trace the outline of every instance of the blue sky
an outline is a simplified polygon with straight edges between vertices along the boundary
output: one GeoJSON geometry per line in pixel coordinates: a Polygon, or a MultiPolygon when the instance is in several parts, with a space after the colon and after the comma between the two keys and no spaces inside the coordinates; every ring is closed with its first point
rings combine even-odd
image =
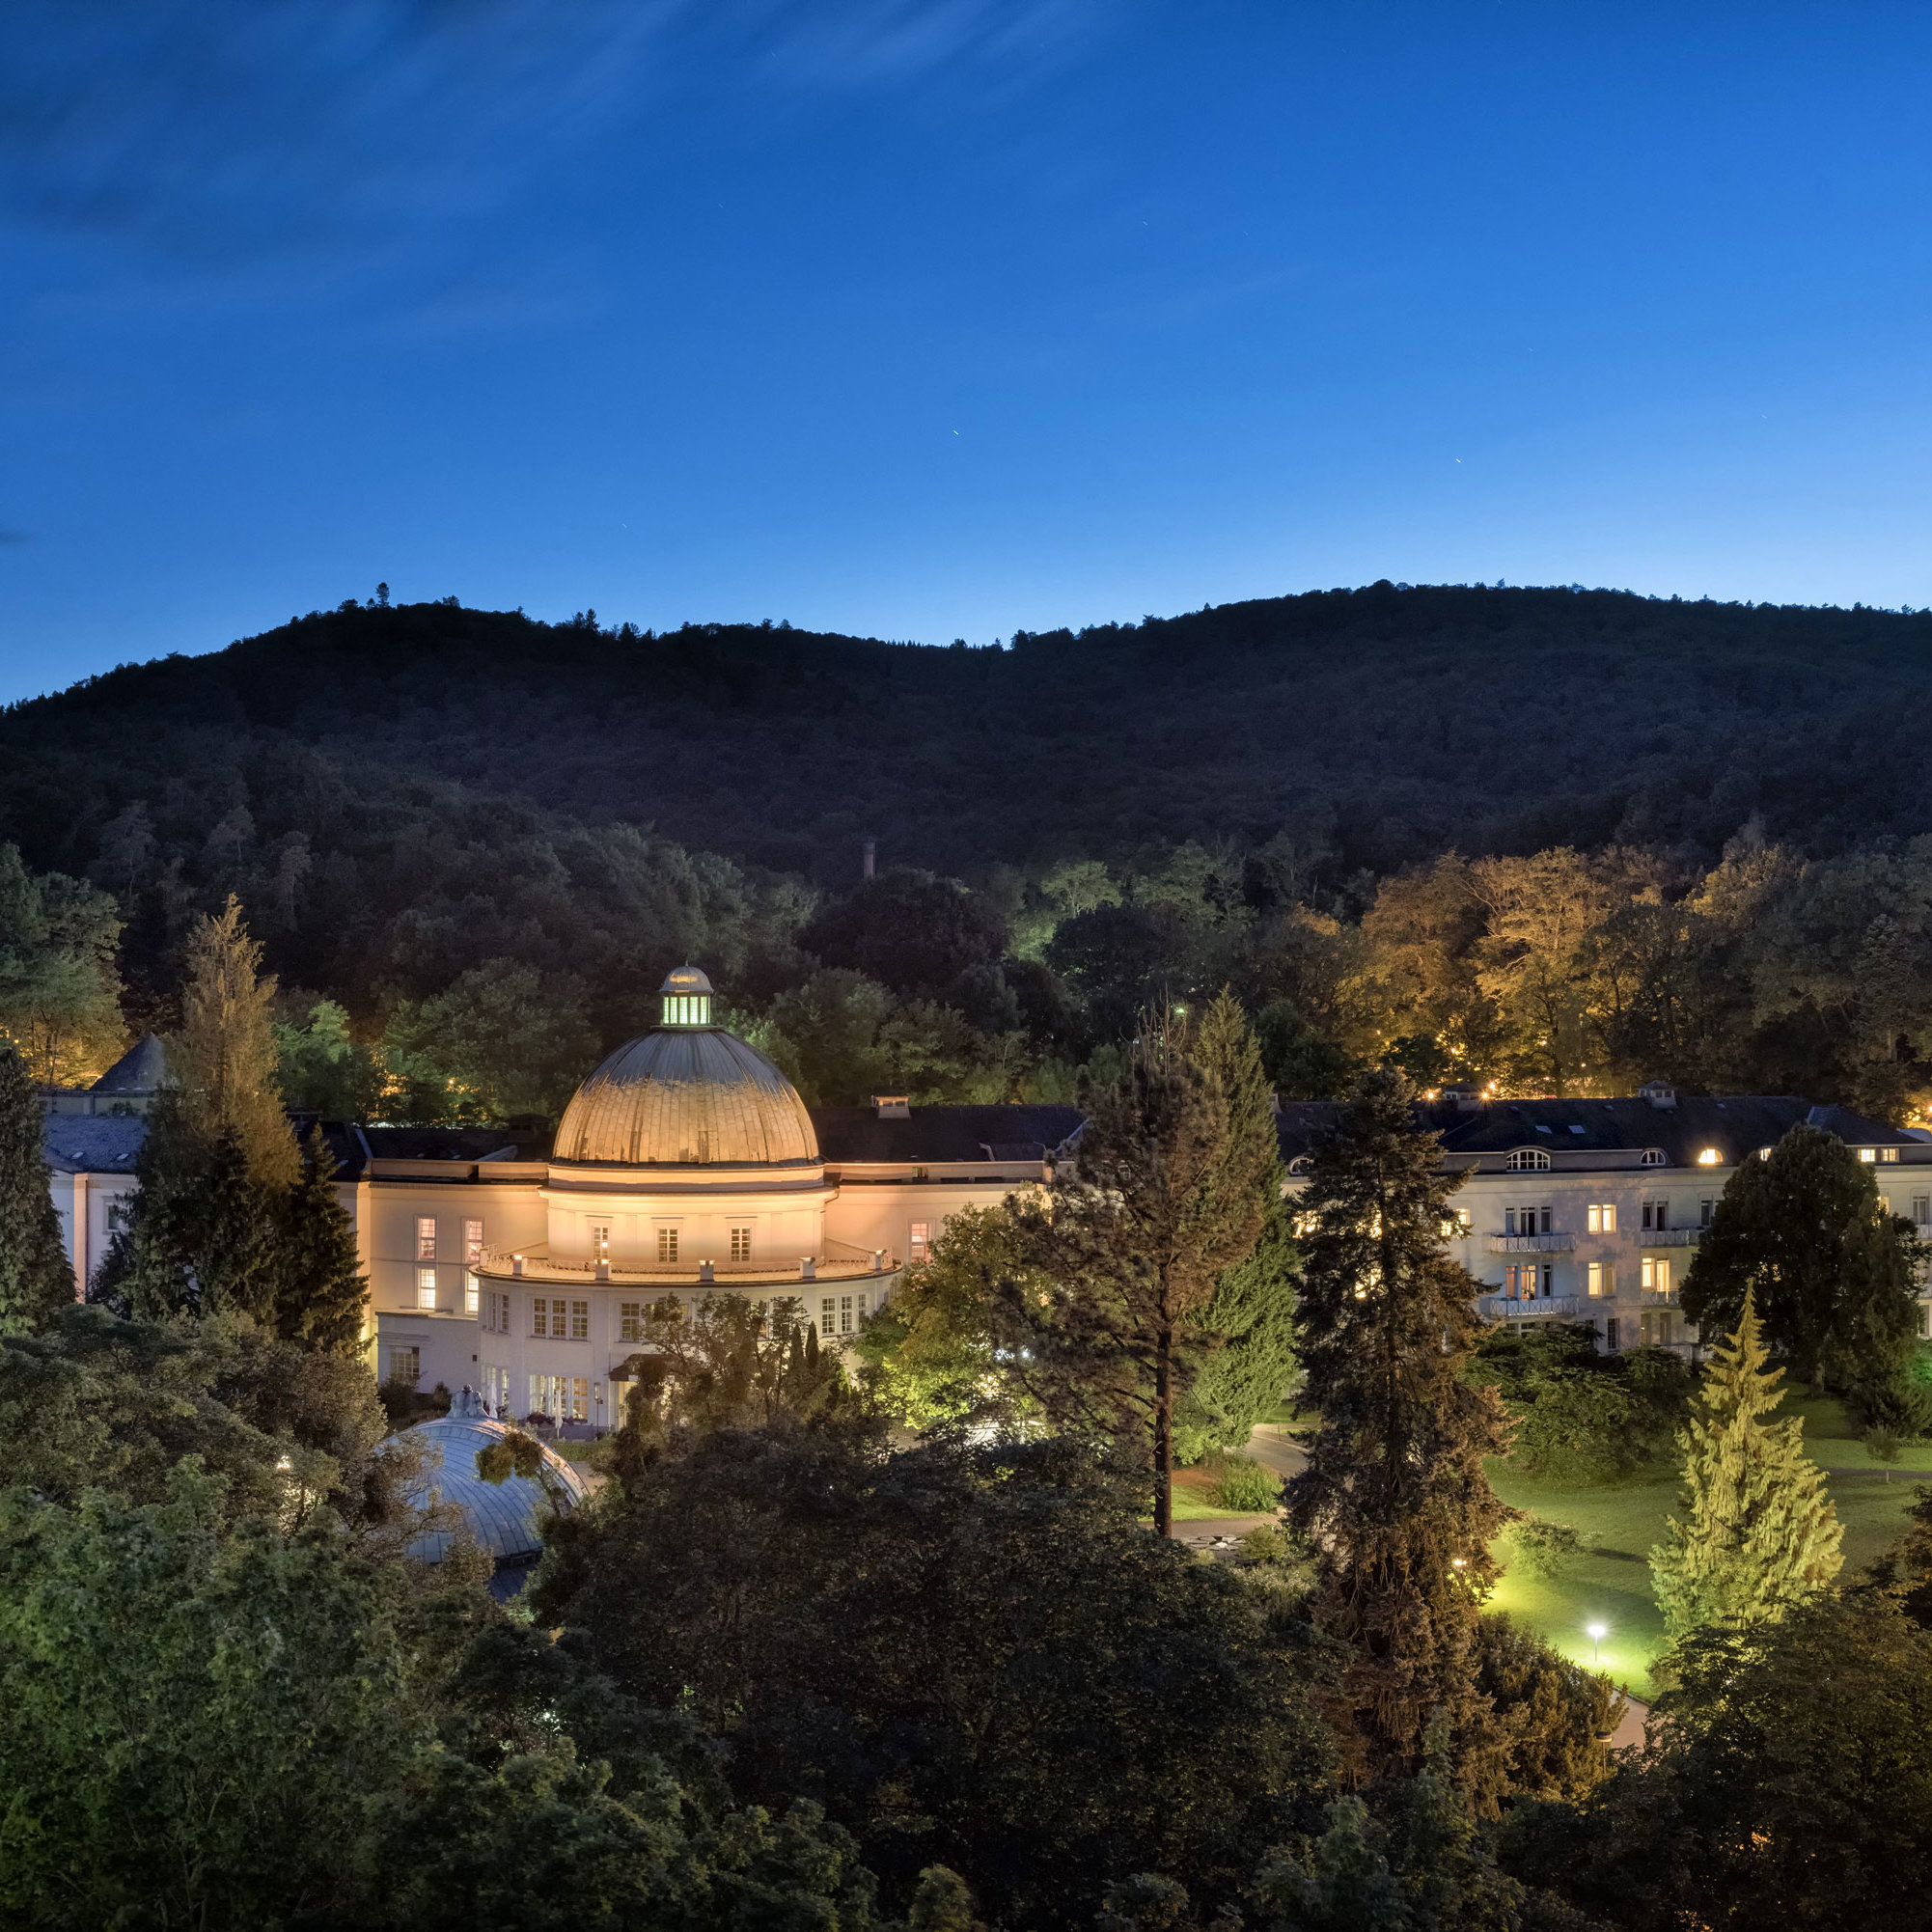
{"type": "Polygon", "coordinates": [[[1913,5],[1160,4],[1145,0],[16,0],[0,30],[0,701],[165,650],[200,650],[372,590],[646,624],[758,619],[944,643],[1370,580],[1561,582],[1774,600],[1932,604],[1926,489],[1932,466],[1932,12],[1913,5]]]}

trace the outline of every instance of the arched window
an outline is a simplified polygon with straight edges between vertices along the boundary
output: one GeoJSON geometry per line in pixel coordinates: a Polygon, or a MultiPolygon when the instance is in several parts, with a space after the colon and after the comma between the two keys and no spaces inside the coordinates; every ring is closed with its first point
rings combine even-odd
{"type": "Polygon", "coordinates": [[[1549,1170],[1551,1166],[1550,1154],[1539,1148],[1526,1147],[1509,1151],[1504,1165],[1509,1172],[1542,1171],[1549,1170]]]}
{"type": "Polygon", "coordinates": [[[1641,1165],[1647,1168],[1662,1167],[1669,1164],[1664,1149],[1651,1147],[1643,1150],[1641,1160],[1641,1165]]]}
{"type": "Polygon", "coordinates": [[[1287,1163],[1287,1173],[1293,1177],[1306,1176],[1310,1171],[1310,1162],[1308,1156],[1297,1156],[1287,1163]]]}

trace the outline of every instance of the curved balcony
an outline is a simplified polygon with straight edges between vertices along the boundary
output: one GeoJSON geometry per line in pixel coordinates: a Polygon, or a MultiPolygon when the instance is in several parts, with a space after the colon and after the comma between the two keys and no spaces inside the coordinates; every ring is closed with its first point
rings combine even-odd
{"type": "Polygon", "coordinates": [[[546,1244],[534,1244],[515,1251],[486,1250],[474,1272],[482,1279],[565,1285],[654,1288],[666,1294],[715,1286],[729,1289],[793,1288],[831,1282],[849,1283],[886,1278],[899,1274],[902,1264],[890,1250],[868,1251],[827,1241],[827,1254],[784,1264],[775,1259],[740,1262],[700,1260],[629,1265],[619,1261],[597,1262],[550,1257],[546,1244]]]}

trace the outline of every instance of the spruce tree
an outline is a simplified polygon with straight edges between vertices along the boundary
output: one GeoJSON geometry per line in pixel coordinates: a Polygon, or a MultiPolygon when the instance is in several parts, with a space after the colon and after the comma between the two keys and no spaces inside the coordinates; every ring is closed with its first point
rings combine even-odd
{"type": "Polygon", "coordinates": [[[1825,1491],[1824,1475],[1804,1452],[1802,1421],[1762,1421],[1781,1399],[1781,1369],[1769,1368],[1753,1297],[1748,1290],[1735,1333],[1715,1350],[1678,1445],[1684,1456],[1684,1521],[1668,1517],[1666,1541],[1650,1552],[1653,1590],[1673,1642],[1706,1624],[1741,1627],[1773,1622],[1830,1585],[1842,1565],[1842,1527],[1825,1491]]]}
{"type": "Polygon", "coordinates": [[[354,1229],[336,1191],[336,1162],[318,1131],[312,1130],[306,1145],[304,1164],[282,1204],[280,1234],[281,1257],[274,1316],[281,1335],[317,1351],[354,1357],[362,1354],[369,1286],[361,1273],[354,1229]]]}
{"type": "Polygon", "coordinates": [[[74,1271],[65,1253],[58,1212],[52,1203],[43,1150],[43,1111],[22,1059],[13,1047],[0,1040],[0,1334],[19,1334],[38,1329],[74,1296],[74,1271]]]}
{"type": "Polygon", "coordinates": [[[1306,1470],[1288,1484],[1290,1514],[1316,1553],[1315,1619],[1347,1654],[1329,1700],[1353,1781],[1412,1776],[1422,1766],[1432,1713],[1442,1711],[1460,1780],[1474,1790],[1496,1786],[1502,1742],[1477,1682],[1477,1627],[1480,1601],[1497,1574],[1487,1547],[1509,1514],[1489,1485],[1482,1460],[1505,1449],[1508,1426],[1495,1391],[1469,1385],[1461,1371],[1477,1339],[1476,1281],[1445,1252],[1449,1198],[1460,1181],[1439,1171],[1437,1137],[1414,1123],[1412,1086],[1398,1070],[1383,1068],[1363,1077],[1328,1143],[1314,1153],[1299,1206],[1304,1262],[1298,1326],[1306,1397],[1320,1413],[1306,1470]]]}

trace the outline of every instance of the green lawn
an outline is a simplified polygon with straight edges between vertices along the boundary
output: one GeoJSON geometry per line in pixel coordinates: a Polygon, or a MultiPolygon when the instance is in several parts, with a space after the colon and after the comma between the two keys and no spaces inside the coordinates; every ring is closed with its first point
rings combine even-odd
{"type": "MultiPolygon", "coordinates": [[[[1567,1575],[1549,1581],[1507,1568],[1490,1604],[1543,1635],[1560,1652],[1585,1666],[1592,1663],[1592,1646],[1585,1627],[1595,1620],[1608,1629],[1596,1662],[1641,1698],[1654,1695],[1649,1667],[1663,1646],[1663,1623],[1651,1598],[1646,1553],[1662,1536],[1665,1516],[1675,1506],[1679,1486],[1676,1477],[1607,1488],[1566,1488],[1512,1475],[1504,1462],[1488,1465],[1492,1483],[1504,1502],[1551,1520],[1569,1523],[1597,1544],[1567,1575]]],[[[1876,1559],[1899,1537],[1916,1484],[1910,1479],[1884,1484],[1866,1477],[1833,1481],[1832,1495],[1846,1530],[1843,1545],[1847,1576],[1876,1559]]],[[[1497,1545],[1498,1559],[1507,1563],[1507,1539],[1497,1545]]]]}
{"type": "MultiPolygon", "coordinates": [[[[1832,1397],[1808,1398],[1788,1394],[1778,1412],[1779,1416],[1798,1415],[1804,1421],[1808,1452],[1822,1466],[1835,1469],[1884,1469],[1860,1440],[1841,1401],[1832,1397]]],[[[1932,1473],[1932,1441],[1905,1442],[1893,1473],[1932,1473]]]]}

